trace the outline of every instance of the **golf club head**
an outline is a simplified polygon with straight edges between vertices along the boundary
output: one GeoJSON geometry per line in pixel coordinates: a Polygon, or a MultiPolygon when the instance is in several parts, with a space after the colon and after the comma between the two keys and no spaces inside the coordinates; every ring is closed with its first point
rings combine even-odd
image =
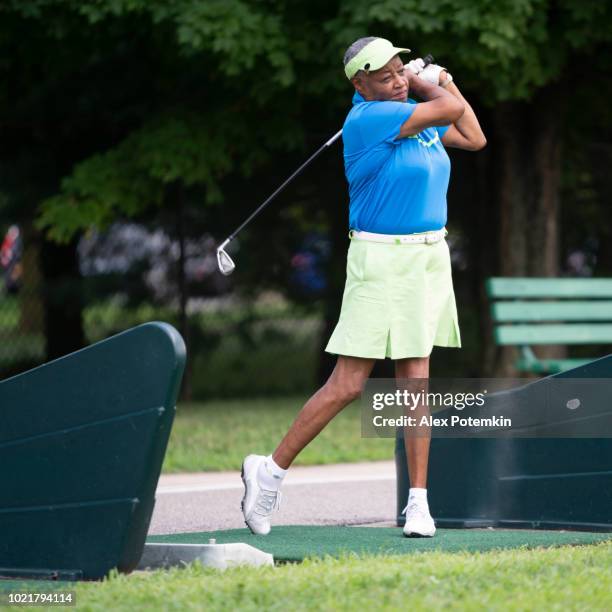
{"type": "Polygon", "coordinates": [[[222,274],[226,276],[230,275],[234,270],[236,266],[231,258],[224,249],[229,242],[229,240],[227,240],[219,246],[217,250],[217,261],[219,269],[222,274]]]}

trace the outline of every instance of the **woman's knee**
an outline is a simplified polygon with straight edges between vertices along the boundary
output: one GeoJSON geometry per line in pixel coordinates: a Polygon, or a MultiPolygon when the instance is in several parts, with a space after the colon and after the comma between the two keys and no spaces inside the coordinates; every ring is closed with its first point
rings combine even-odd
{"type": "Polygon", "coordinates": [[[325,386],[332,397],[334,401],[341,403],[345,405],[359,398],[362,392],[365,382],[368,378],[376,360],[370,359],[340,356],[334,369],[325,386]]]}
{"type": "Polygon", "coordinates": [[[356,377],[337,379],[331,377],[326,384],[328,391],[332,396],[334,401],[345,404],[347,404],[359,398],[361,395],[363,387],[363,380],[356,377]]]}
{"type": "Polygon", "coordinates": [[[395,365],[395,369],[396,377],[405,378],[429,378],[429,369],[430,355],[425,357],[408,358],[396,360],[395,365]]]}

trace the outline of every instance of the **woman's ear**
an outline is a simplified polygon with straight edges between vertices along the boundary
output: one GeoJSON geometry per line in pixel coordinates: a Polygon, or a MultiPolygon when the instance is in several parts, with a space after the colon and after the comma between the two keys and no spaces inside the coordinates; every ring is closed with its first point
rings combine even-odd
{"type": "Polygon", "coordinates": [[[365,95],[366,91],[364,87],[364,82],[362,76],[360,75],[361,76],[356,76],[351,79],[351,81],[357,91],[363,96],[365,95]]]}

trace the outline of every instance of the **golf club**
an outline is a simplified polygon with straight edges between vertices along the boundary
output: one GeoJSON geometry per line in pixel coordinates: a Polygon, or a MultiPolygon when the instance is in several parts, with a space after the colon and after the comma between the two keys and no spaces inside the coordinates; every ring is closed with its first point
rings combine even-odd
{"type": "MultiPolygon", "coordinates": [[[[325,150],[331,146],[342,135],[342,130],[340,130],[327,141],[318,149],[301,165],[259,206],[249,216],[240,226],[221,243],[217,249],[217,261],[220,272],[227,276],[233,272],[236,266],[234,262],[225,249],[241,230],[245,227],[297,176],[313,161],[325,150]]],[[[433,56],[429,54],[423,58],[424,66],[434,62],[433,56]]]]}

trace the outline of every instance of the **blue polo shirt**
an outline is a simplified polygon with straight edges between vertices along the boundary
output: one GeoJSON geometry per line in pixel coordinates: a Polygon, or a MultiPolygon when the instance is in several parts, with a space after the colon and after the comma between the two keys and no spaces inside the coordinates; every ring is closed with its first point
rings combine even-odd
{"type": "Polygon", "coordinates": [[[449,126],[427,128],[414,137],[396,138],[403,123],[412,115],[417,103],[409,99],[406,103],[394,101],[366,101],[355,91],[352,107],[343,125],[344,158],[346,178],[349,184],[350,205],[349,212],[349,228],[359,230],[387,234],[406,234],[440,229],[445,226],[447,219],[446,195],[450,176],[450,161],[441,140],[449,126]]]}

